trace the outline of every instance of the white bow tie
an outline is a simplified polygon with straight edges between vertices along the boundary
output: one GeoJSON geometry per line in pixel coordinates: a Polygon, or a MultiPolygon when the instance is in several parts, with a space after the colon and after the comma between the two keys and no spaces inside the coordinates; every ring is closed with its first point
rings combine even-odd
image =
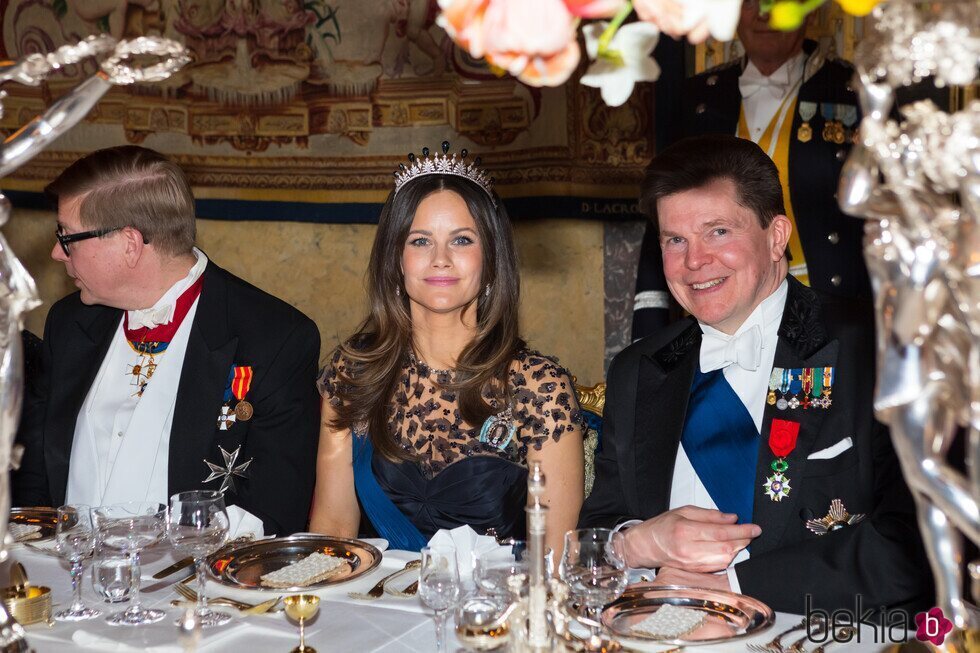
{"type": "Polygon", "coordinates": [[[749,371],[756,371],[761,364],[762,350],[762,334],[760,326],[756,325],[736,337],[729,337],[706,332],[703,337],[700,352],[700,366],[702,373],[724,368],[733,363],[749,371]]]}
{"type": "Polygon", "coordinates": [[[129,329],[133,330],[145,327],[151,328],[172,322],[175,307],[172,303],[156,308],[133,310],[128,312],[128,325],[129,329]]]}
{"type": "Polygon", "coordinates": [[[739,77],[739,88],[743,99],[750,97],[765,87],[773,98],[780,99],[784,97],[788,91],[791,85],[788,79],[781,75],[784,79],[774,79],[775,75],[768,77],[763,76],[753,68],[749,68],[739,77]]]}

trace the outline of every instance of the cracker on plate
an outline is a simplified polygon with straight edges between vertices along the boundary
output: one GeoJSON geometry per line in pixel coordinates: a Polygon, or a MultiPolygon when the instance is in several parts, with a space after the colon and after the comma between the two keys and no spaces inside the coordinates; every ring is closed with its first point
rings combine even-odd
{"type": "Polygon", "coordinates": [[[347,564],[344,558],[326,555],[327,554],[316,552],[296,562],[269,573],[263,574],[260,578],[262,586],[274,588],[296,587],[307,586],[326,579],[343,571],[347,564]]]}

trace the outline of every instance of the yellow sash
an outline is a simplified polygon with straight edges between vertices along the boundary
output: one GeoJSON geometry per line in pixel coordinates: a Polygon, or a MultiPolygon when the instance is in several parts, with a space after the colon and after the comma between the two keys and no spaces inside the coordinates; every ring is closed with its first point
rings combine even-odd
{"type": "MultiPolygon", "coordinates": [[[[784,200],[786,214],[792,225],[792,231],[789,244],[790,262],[789,272],[803,284],[809,285],[808,273],[803,250],[791,202],[789,187],[789,147],[792,136],[792,117],[796,114],[797,96],[796,92],[790,92],[782,102],[757,143],[772,159],[777,167],[784,200]],[[775,143],[771,142],[778,127],[778,133],[775,143]],[[792,102],[787,111],[786,105],[791,97],[792,102]]],[[[743,105],[740,110],[737,137],[752,140],[748,127],[743,105]]]]}

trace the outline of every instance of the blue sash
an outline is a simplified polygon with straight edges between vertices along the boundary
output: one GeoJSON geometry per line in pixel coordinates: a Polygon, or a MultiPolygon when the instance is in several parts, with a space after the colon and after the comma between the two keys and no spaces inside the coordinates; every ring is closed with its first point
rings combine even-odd
{"type": "Polygon", "coordinates": [[[759,435],[751,416],[719,369],[705,374],[698,368],[695,372],[687,416],[682,435],[681,443],[698,476],[720,511],[738,514],[738,523],[752,523],[759,435]]]}
{"type": "Polygon", "coordinates": [[[353,434],[353,466],[355,490],[366,515],[380,536],[388,540],[390,549],[413,551],[417,552],[427,545],[427,541],[419,530],[391,500],[380,486],[372,470],[373,446],[368,436],[353,434]]]}

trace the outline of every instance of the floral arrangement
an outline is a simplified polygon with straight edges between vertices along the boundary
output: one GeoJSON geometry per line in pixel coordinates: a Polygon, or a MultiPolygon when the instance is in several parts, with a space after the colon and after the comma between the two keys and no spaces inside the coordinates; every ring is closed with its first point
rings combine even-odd
{"type": "MultiPolygon", "coordinates": [[[[582,84],[600,89],[603,100],[610,106],[619,106],[629,98],[636,83],[657,80],[661,71],[651,55],[661,32],[677,37],[684,36],[692,43],[699,43],[709,36],[725,42],[733,38],[740,16],[741,0],[439,0],[440,12],[438,23],[458,45],[475,58],[484,58],[494,70],[512,75],[530,86],[558,86],[566,82],[579,65],[581,58],[578,32],[581,21],[588,21],[582,29],[586,52],[591,64],[581,80],[582,84]],[[638,21],[626,22],[635,11],[638,21]]],[[[806,16],[828,0],[762,0],[759,10],[770,14],[770,23],[774,28],[790,31],[800,28],[806,16]]],[[[867,14],[879,0],[837,0],[848,14],[861,15],[867,14]]]]}

